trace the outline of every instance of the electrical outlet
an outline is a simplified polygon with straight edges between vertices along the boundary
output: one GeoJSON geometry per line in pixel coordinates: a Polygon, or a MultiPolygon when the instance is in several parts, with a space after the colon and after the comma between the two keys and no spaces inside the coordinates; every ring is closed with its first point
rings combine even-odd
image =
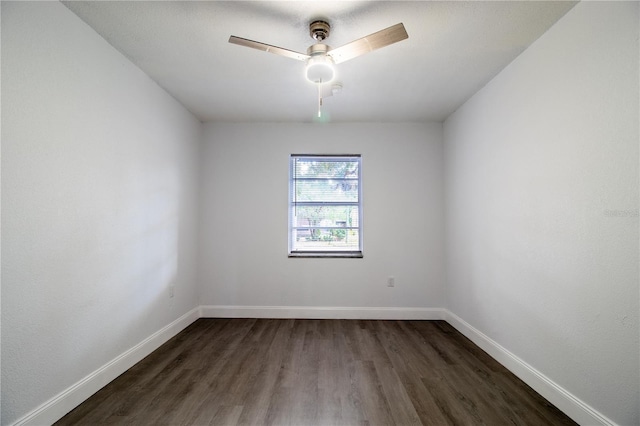
{"type": "Polygon", "coordinates": [[[169,288],[169,297],[172,298],[174,297],[174,290],[175,288],[172,284],[169,288]]]}
{"type": "Polygon", "coordinates": [[[387,278],[387,287],[395,287],[395,278],[391,276],[387,278]]]}

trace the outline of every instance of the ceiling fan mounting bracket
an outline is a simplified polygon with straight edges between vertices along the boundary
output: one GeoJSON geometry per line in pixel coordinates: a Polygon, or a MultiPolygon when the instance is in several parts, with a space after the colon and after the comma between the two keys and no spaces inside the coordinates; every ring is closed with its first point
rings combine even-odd
{"type": "Polygon", "coordinates": [[[328,22],[321,20],[316,20],[311,22],[309,27],[310,29],[310,36],[314,39],[321,43],[324,40],[329,37],[330,29],[330,25],[328,22]]]}

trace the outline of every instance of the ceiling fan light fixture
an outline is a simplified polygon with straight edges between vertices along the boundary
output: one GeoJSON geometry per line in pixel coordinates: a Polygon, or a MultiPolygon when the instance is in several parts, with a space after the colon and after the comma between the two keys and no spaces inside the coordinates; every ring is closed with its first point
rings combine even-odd
{"type": "Polygon", "coordinates": [[[330,47],[320,42],[309,47],[307,52],[309,56],[305,70],[305,77],[311,82],[317,84],[322,84],[327,83],[333,80],[335,76],[335,72],[332,59],[327,54],[330,47]]]}
{"type": "Polygon", "coordinates": [[[323,84],[331,82],[335,76],[335,71],[333,65],[329,59],[325,57],[320,57],[316,58],[312,58],[309,60],[305,69],[305,76],[308,81],[317,84],[323,84]]]}

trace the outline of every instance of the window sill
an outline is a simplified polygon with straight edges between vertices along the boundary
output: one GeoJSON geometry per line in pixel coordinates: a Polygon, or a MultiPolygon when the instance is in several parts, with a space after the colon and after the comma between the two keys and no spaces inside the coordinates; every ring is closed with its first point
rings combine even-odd
{"type": "Polygon", "coordinates": [[[351,252],[292,252],[288,254],[288,258],[363,258],[363,255],[361,251],[353,251],[351,252]]]}

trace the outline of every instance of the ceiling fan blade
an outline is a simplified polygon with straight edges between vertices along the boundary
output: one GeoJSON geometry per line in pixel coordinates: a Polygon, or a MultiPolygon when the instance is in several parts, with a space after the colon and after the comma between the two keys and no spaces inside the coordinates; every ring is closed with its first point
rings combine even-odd
{"type": "Polygon", "coordinates": [[[403,24],[400,23],[374,33],[332,50],[327,53],[333,60],[337,64],[386,46],[408,38],[408,35],[403,24]]]}
{"type": "Polygon", "coordinates": [[[274,46],[259,42],[234,36],[230,36],[229,41],[230,43],[252,48],[260,50],[298,60],[303,61],[309,60],[310,56],[305,54],[274,46]]]}

